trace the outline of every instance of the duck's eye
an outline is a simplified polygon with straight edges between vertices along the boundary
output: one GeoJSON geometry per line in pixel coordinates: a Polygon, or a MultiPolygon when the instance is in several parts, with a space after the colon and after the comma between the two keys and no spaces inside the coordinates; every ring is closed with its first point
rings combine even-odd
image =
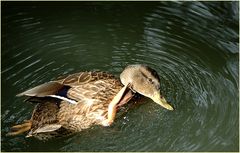
{"type": "Polygon", "coordinates": [[[153,83],[153,80],[150,78],[148,78],[148,81],[151,83],[153,83]]]}

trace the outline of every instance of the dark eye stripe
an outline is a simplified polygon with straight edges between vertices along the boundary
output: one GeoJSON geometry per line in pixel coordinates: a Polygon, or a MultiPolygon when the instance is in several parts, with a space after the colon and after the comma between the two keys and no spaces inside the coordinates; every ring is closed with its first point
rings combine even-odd
{"type": "Polygon", "coordinates": [[[160,79],[156,71],[155,70],[150,68],[151,67],[146,67],[151,74],[152,75],[159,81],[160,81],[160,79]]]}
{"type": "Polygon", "coordinates": [[[146,74],[144,72],[140,71],[142,75],[146,78],[148,78],[146,74]]]}

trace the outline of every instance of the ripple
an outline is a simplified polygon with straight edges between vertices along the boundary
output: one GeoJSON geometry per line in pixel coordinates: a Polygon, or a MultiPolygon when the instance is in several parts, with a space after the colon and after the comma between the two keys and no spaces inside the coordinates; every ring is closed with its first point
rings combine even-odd
{"type": "Polygon", "coordinates": [[[80,71],[99,70],[111,72],[117,76],[126,65],[139,63],[148,65],[153,68],[159,73],[161,81],[161,92],[164,96],[176,109],[172,112],[165,110],[147,98],[144,103],[138,105],[116,120],[113,127],[105,128],[97,126],[72,136],[58,140],[47,142],[30,141],[22,136],[9,138],[2,135],[4,146],[2,150],[23,151],[123,151],[236,151],[238,147],[239,132],[232,132],[237,131],[239,122],[237,116],[239,108],[238,99],[239,76],[238,29],[236,23],[237,9],[233,3],[229,3],[187,2],[156,2],[153,6],[143,7],[130,5],[128,10],[122,6],[116,9],[110,5],[106,7],[95,5],[86,14],[83,10],[74,8],[64,11],[53,9],[51,13],[46,13],[41,6],[32,7],[28,10],[18,9],[11,9],[11,13],[3,17],[3,29],[2,70],[2,117],[3,133],[7,132],[12,124],[21,122],[30,117],[33,104],[23,103],[21,99],[14,98],[16,94],[29,88],[54,79],[60,76],[80,71]],[[62,12],[67,12],[65,16],[62,12]],[[228,8],[232,8],[231,12],[228,8]]]}

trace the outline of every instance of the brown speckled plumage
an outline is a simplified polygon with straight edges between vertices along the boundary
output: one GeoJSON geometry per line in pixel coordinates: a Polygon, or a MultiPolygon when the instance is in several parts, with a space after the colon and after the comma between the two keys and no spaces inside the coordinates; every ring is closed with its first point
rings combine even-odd
{"type": "MultiPolygon", "coordinates": [[[[69,98],[76,100],[78,102],[77,106],[71,104],[67,102],[62,102],[60,105],[60,109],[58,115],[59,122],[66,128],[75,131],[80,131],[89,127],[94,124],[99,124],[106,118],[108,105],[116,94],[120,90],[122,86],[119,80],[110,75],[106,73],[87,73],[92,77],[88,77],[89,81],[85,81],[84,85],[80,80],[80,85],[78,79],[78,85],[74,84],[69,90],[67,94],[69,98]]],[[[82,74],[86,76],[86,73],[82,74]]]]}
{"type": "MultiPolygon", "coordinates": [[[[27,136],[28,137],[33,136],[39,139],[46,139],[75,132],[78,132],[84,129],[86,129],[94,125],[100,125],[102,121],[106,119],[107,115],[108,105],[116,94],[122,87],[120,80],[116,78],[112,75],[104,72],[82,72],[73,74],[66,77],[53,82],[60,83],[63,87],[68,87],[67,97],[78,102],[76,105],[68,102],[53,98],[41,96],[41,97],[34,96],[34,97],[29,99],[29,101],[37,101],[37,104],[34,110],[31,119],[28,121],[31,122],[31,127],[27,136]]],[[[48,91],[51,93],[59,92],[58,91],[62,89],[60,85],[57,91],[48,91]]],[[[27,91],[19,95],[28,95],[29,92],[27,91]]],[[[43,87],[47,90],[49,88],[43,87]]]]}

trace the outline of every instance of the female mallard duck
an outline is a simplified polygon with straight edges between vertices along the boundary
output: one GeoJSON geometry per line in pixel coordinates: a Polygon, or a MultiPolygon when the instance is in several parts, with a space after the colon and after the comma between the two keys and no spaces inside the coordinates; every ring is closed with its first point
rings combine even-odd
{"type": "Polygon", "coordinates": [[[52,81],[38,86],[17,95],[18,96],[29,96],[29,101],[38,102],[32,114],[31,119],[22,124],[13,126],[12,131],[7,135],[16,135],[24,132],[29,131],[27,137],[33,136],[39,139],[47,139],[53,137],[81,131],[95,125],[109,126],[113,123],[118,107],[120,107],[131,99],[136,92],[142,95],[150,98],[155,102],[159,104],[163,107],[169,110],[173,110],[173,109],[160,94],[160,80],[156,71],[144,65],[130,65],[124,69],[120,76],[120,80],[116,78],[112,75],[104,72],[82,72],[70,75],[63,79],[60,79],[56,81],[52,81]]]}

